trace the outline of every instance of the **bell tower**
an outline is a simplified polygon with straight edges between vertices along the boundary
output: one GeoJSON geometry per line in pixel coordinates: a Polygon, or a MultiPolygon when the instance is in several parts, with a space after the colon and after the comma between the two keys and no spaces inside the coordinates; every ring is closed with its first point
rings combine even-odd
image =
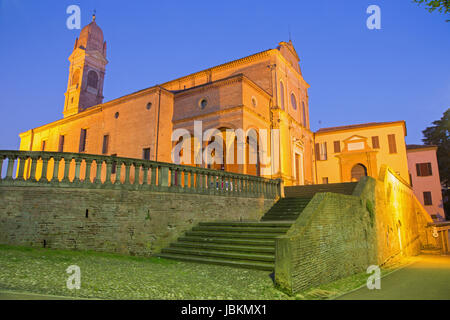
{"type": "Polygon", "coordinates": [[[106,59],[106,43],[103,39],[103,33],[99,26],[95,23],[95,13],[91,22],[81,30],[79,38],[76,39],[72,53],[69,57],[70,65],[69,76],[63,113],[65,118],[83,111],[88,108],[102,103],[103,99],[103,87],[105,72],[105,67],[108,62],[106,59]]]}

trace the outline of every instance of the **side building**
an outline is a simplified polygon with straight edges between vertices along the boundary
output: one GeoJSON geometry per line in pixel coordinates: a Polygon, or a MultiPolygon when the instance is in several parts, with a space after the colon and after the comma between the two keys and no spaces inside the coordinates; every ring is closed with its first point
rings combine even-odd
{"type": "Polygon", "coordinates": [[[441,221],[445,220],[445,215],[443,206],[442,191],[440,180],[437,158],[436,154],[437,146],[423,145],[407,145],[407,152],[408,164],[412,186],[414,193],[434,221],[441,221]]]}
{"type": "Polygon", "coordinates": [[[385,164],[392,168],[408,185],[409,183],[405,138],[406,134],[406,126],[404,121],[397,121],[393,122],[380,122],[324,128],[319,129],[315,134],[315,166],[317,175],[316,177],[317,183],[336,183],[357,181],[363,176],[371,176],[377,178],[380,171],[381,165],[385,164]]]}

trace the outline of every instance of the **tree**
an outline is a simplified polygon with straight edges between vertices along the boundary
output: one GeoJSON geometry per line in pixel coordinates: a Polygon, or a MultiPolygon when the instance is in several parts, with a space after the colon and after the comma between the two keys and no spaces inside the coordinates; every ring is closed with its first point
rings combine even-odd
{"type": "Polygon", "coordinates": [[[444,113],[441,119],[433,122],[433,126],[428,127],[422,131],[424,137],[422,140],[425,145],[434,145],[438,146],[437,154],[438,164],[440,175],[441,183],[444,189],[444,207],[446,212],[447,220],[450,220],[450,194],[449,190],[450,184],[450,142],[449,138],[450,124],[450,107],[444,113]]]}
{"type": "MultiPolygon", "coordinates": [[[[428,11],[432,12],[436,10],[441,13],[445,14],[450,13],[450,0],[412,0],[416,3],[420,4],[425,3],[425,5],[428,11]]],[[[450,22],[450,20],[446,20],[446,22],[450,22]]]]}

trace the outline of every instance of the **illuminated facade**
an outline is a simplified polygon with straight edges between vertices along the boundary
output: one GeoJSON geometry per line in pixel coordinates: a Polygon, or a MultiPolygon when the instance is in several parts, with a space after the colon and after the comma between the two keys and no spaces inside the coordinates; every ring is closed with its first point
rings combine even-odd
{"type": "MultiPolygon", "coordinates": [[[[83,28],[69,58],[70,64],[68,84],[62,119],[22,133],[20,150],[36,150],[92,153],[172,162],[171,154],[174,144],[171,140],[172,131],[184,128],[193,134],[194,121],[202,121],[203,131],[216,127],[223,132],[227,129],[242,130],[247,133],[264,129],[269,133],[267,146],[258,145],[252,149],[249,140],[245,141],[246,158],[264,148],[268,155],[275,154],[277,158],[269,164],[263,163],[257,156],[256,163],[239,165],[225,163],[214,168],[249,174],[259,174],[273,178],[282,178],[287,185],[314,183],[313,160],[313,134],[309,127],[308,92],[309,86],[303,78],[299,64],[299,58],[291,42],[281,42],[275,49],[271,49],[214,67],[103,103],[102,91],[106,64],[106,45],[102,31],[94,20],[83,28]],[[273,129],[280,131],[277,137],[270,135],[273,129]]],[[[208,145],[206,140],[201,147],[208,145]]]]}

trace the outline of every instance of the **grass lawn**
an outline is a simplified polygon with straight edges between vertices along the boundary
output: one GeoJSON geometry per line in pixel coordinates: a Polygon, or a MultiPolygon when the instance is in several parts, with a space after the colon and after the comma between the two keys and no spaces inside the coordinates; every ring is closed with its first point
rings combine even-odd
{"type": "Polygon", "coordinates": [[[212,265],[181,262],[157,258],[136,257],[95,252],[58,250],[0,245],[0,290],[7,290],[83,298],[118,299],[264,299],[272,300],[281,299],[327,299],[358,287],[366,282],[368,275],[363,273],[328,284],[291,297],[275,288],[269,272],[212,265]],[[70,290],[65,286],[69,275],[65,272],[69,265],[78,265],[81,270],[81,288],[70,290]]]}

